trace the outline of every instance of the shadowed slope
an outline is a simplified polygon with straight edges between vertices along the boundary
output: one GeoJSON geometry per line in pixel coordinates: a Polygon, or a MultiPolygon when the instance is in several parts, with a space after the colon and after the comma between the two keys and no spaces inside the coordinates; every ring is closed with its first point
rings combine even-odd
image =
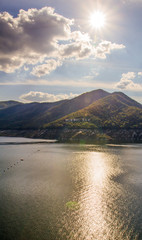
{"type": "Polygon", "coordinates": [[[141,128],[142,126],[142,105],[138,103],[124,94],[122,93],[113,93],[95,102],[89,106],[81,110],[66,116],[65,117],[54,122],[49,124],[45,125],[45,127],[59,127],[80,128],[134,128],[141,128]]]}
{"type": "Polygon", "coordinates": [[[0,110],[3,109],[14,106],[18,105],[22,105],[22,103],[15,101],[11,100],[9,101],[0,101],[0,110]]]}
{"type": "Polygon", "coordinates": [[[42,126],[46,123],[52,122],[53,121],[73,112],[75,112],[91,104],[95,101],[108,95],[110,94],[102,90],[94,90],[94,91],[86,93],[83,94],[77,97],[70,100],[65,100],[57,102],[51,103],[35,103],[23,104],[14,106],[4,109],[0,110],[0,129],[31,129],[42,128],[42,126]]]}

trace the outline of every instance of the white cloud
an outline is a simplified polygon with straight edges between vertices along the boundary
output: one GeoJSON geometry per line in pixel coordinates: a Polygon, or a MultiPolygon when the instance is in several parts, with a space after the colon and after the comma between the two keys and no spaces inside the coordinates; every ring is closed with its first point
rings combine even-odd
{"type": "Polygon", "coordinates": [[[110,54],[112,50],[116,50],[123,49],[126,47],[122,44],[111,43],[110,41],[103,41],[96,47],[95,54],[97,58],[100,58],[104,59],[106,58],[106,54],[110,54]]]}
{"type": "MultiPolygon", "coordinates": [[[[62,61],[68,58],[82,59],[87,58],[92,55],[98,58],[106,58],[106,54],[110,54],[112,50],[119,49],[123,49],[125,46],[121,44],[112,43],[107,41],[104,41],[95,46],[94,43],[90,38],[88,34],[82,33],[79,31],[71,31],[71,27],[75,22],[71,19],[67,18],[54,12],[54,9],[50,7],[45,7],[41,9],[20,10],[18,16],[14,18],[14,17],[7,12],[0,13],[0,71],[5,71],[3,72],[9,73],[13,72],[17,69],[26,64],[26,67],[29,64],[35,65],[36,64],[41,64],[39,67],[37,66],[33,69],[32,74],[36,74],[38,76],[42,76],[50,73],[49,65],[42,64],[47,59],[54,59],[62,61]]],[[[53,70],[55,69],[55,64],[53,70]]]]}
{"type": "Polygon", "coordinates": [[[81,42],[79,41],[84,42],[90,42],[91,40],[89,35],[87,34],[89,33],[83,33],[79,31],[75,31],[71,33],[71,35],[72,39],[76,41],[77,42],[81,42]]]}
{"type": "Polygon", "coordinates": [[[91,71],[93,72],[89,75],[84,76],[83,78],[87,80],[94,80],[95,78],[95,77],[99,76],[99,73],[94,71],[91,71]]]}
{"type": "Polygon", "coordinates": [[[142,76],[142,72],[138,72],[138,76],[142,76]]]}
{"type": "Polygon", "coordinates": [[[24,66],[24,70],[27,71],[30,69],[26,66],[24,66]]]}
{"type": "Polygon", "coordinates": [[[126,73],[123,73],[122,76],[123,79],[134,79],[136,77],[136,73],[134,72],[130,72],[126,73]]]}
{"type": "Polygon", "coordinates": [[[115,87],[121,89],[133,90],[137,90],[141,91],[142,89],[142,84],[138,84],[133,82],[133,81],[136,77],[137,76],[135,72],[130,72],[126,73],[123,73],[121,78],[119,82],[117,83],[115,87]]]}
{"type": "Polygon", "coordinates": [[[20,96],[20,99],[25,102],[54,102],[66,99],[70,99],[75,97],[79,94],[72,94],[74,93],[66,94],[57,94],[57,95],[41,92],[30,91],[29,93],[24,94],[20,96]]]}
{"type": "Polygon", "coordinates": [[[31,74],[36,76],[39,77],[46,75],[53,71],[59,66],[62,64],[61,62],[53,60],[52,58],[51,60],[47,60],[45,64],[39,65],[33,68],[32,72],[31,73],[31,74]]]}

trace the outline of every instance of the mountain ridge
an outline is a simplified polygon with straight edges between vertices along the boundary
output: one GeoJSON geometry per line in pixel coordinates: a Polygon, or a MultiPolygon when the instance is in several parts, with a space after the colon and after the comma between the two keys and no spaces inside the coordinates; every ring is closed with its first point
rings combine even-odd
{"type": "Polygon", "coordinates": [[[11,100],[7,100],[9,101],[0,101],[0,110],[3,109],[14,106],[20,104],[20,105],[24,103],[22,103],[17,101],[11,100]]]}
{"type": "Polygon", "coordinates": [[[72,99],[60,101],[52,103],[40,103],[18,104],[1,109],[0,110],[0,134],[8,136],[22,136],[40,138],[56,139],[61,142],[78,142],[82,141],[87,143],[92,142],[92,143],[99,142],[113,142],[117,141],[128,142],[142,142],[142,105],[121,92],[109,93],[99,89],[90,92],[84,93],[72,99]]]}
{"type": "Polygon", "coordinates": [[[142,113],[142,105],[130,98],[126,95],[121,93],[113,93],[93,103],[87,107],[83,109],[71,114],[64,117],[48,124],[44,126],[47,127],[72,127],[87,128],[91,128],[102,127],[100,128],[117,127],[117,128],[121,127],[122,122],[126,123],[125,119],[127,118],[127,114],[128,114],[129,118],[129,124],[127,119],[127,124],[123,124],[123,127],[131,127],[137,123],[138,121],[138,127],[142,127],[141,121],[142,121],[141,115],[142,113]],[[134,117],[133,125],[131,125],[132,123],[131,114],[133,119],[134,117]],[[82,118],[86,117],[86,121],[82,118]],[[141,118],[136,119],[136,116],[141,118]],[[108,123],[105,121],[109,121],[109,124],[105,124],[108,123]],[[86,125],[85,122],[89,122],[86,125]],[[132,110],[132,115],[131,113],[132,110]],[[71,123],[74,122],[73,124],[71,123]]]}
{"type": "Polygon", "coordinates": [[[66,115],[81,109],[89,105],[93,102],[105,96],[109,95],[110,94],[103,90],[95,90],[90,92],[84,93],[80,95],[79,96],[69,100],[64,100],[56,102],[50,103],[32,103],[24,104],[20,106],[18,105],[10,107],[12,108],[1,109],[0,112],[0,129],[7,129],[5,128],[11,129],[15,128],[16,129],[36,128],[40,128],[46,123],[51,122],[66,115]]]}

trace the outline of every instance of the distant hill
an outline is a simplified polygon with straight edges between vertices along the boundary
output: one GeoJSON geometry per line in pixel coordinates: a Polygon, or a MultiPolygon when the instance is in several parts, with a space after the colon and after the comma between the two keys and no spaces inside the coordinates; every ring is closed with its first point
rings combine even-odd
{"type": "Polygon", "coordinates": [[[0,101],[0,109],[4,109],[10,107],[18,105],[21,105],[22,103],[15,101],[11,100],[9,101],[0,101]]]}
{"type": "Polygon", "coordinates": [[[114,93],[110,94],[109,95],[96,101],[87,107],[83,109],[68,115],[62,118],[50,123],[45,125],[45,129],[46,127],[59,128],[64,128],[66,127],[71,128],[90,129],[88,128],[97,129],[116,129],[127,128],[125,129],[132,128],[142,128],[142,105],[139,103],[130,98],[123,93],[119,92],[114,93]]]}
{"type": "Polygon", "coordinates": [[[26,104],[19,104],[8,107],[0,110],[0,129],[32,129],[37,128],[41,125],[42,119],[45,113],[47,113],[51,109],[56,106],[61,104],[65,101],[57,101],[59,102],[49,103],[39,103],[35,102],[26,104]]]}
{"type": "Polygon", "coordinates": [[[109,93],[102,90],[93,90],[95,91],[85,93],[81,95],[70,100],[65,100],[52,103],[37,103],[19,104],[7,107],[8,108],[2,109],[0,111],[0,129],[36,129],[41,128],[46,124],[56,120],[63,117],[64,116],[77,111],[84,108],[88,106],[99,99],[100,99],[109,95],[109,93]]]}

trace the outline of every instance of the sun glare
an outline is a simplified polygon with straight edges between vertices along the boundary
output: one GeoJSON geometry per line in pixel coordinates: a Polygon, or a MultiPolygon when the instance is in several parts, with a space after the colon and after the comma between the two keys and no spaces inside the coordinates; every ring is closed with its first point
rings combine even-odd
{"type": "Polygon", "coordinates": [[[105,14],[104,13],[100,11],[97,11],[93,13],[90,17],[90,22],[91,26],[97,29],[99,29],[103,27],[104,27],[105,23],[105,14]]]}

